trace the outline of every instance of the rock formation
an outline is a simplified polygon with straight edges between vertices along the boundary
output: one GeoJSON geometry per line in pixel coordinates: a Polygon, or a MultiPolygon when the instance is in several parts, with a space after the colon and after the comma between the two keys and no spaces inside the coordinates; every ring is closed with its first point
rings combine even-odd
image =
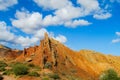
{"type": "Polygon", "coordinates": [[[0,60],[2,59],[9,60],[17,59],[15,58],[18,57],[22,52],[23,51],[17,50],[12,50],[11,48],[1,45],[0,46],[0,60]]]}
{"type": "Polygon", "coordinates": [[[98,80],[98,76],[104,71],[110,68],[111,68],[115,69],[120,75],[120,57],[108,55],[106,55],[93,51],[88,50],[74,51],[65,46],[59,42],[55,40],[52,38],[48,37],[47,33],[45,33],[45,36],[43,40],[42,39],[39,46],[37,46],[26,48],[24,49],[21,55],[16,58],[16,61],[32,63],[39,66],[43,69],[47,67],[49,67],[52,71],[57,72],[61,74],[72,75],[82,78],[84,80],[98,80]]]}

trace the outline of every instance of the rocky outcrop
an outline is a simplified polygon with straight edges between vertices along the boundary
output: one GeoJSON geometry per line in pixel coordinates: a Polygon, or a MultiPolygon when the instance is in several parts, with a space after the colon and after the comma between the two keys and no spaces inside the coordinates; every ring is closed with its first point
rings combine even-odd
{"type": "Polygon", "coordinates": [[[2,45],[0,45],[0,59],[11,60],[17,59],[15,58],[18,57],[22,52],[23,51],[17,50],[12,50],[12,49],[2,45]]]}
{"type": "Polygon", "coordinates": [[[51,70],[56,71],[60,73],[68,74],[70,75],[74,75],[78,77],[80,77],[86,80],[98,80],[98,76],[105,70],[110,69],[108,68],[112,68],[115,69],[120,75],[120,57],[113,56],[109,55],[104,55],[100,53],[94,51],[86,50],[82,50],[78,52],[72,50],[68,48],[59,42],[55,40],[52,38],[48,37],[47,33],[45,33],[45,36],[43,40],[42,39],[39,46],[37,46],[31,47],[23,50],[23,53],[15,60],[19,61],[23,61],[32,63],[36,65],[39,65],[42,69],[46,68],[46,65],[49,65],[51,70]]]}

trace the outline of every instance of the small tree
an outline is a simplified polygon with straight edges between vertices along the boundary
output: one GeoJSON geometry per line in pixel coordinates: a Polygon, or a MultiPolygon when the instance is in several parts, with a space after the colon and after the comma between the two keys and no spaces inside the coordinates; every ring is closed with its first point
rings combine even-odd
{"type": "Polygon", "coordinates": [[[3,61],[0,61],[0,71],[5,71],[5,67],[8,65],[3,61]]]}
{"type": "Polygon", "coordinates": [[[110,69],[106,71],[100,76],[100,80],[120,80],[120,79],[117,74],[113,69],[110,69]]]}
{"type": "Polygon", "coordinates": [[[32,76],[39,77],[41,75],[37,72],[33,71],[31,72],[27,75],[32,76]]]}
{"type": "Polygon", "coordinates": [[[16,75],[23,75],[27,74],[29,69],[28,66],[27,66],[23,64],[15,64],[17,65],[13,66],[13,73],[16,75]]]}
{"type": "Polygon", "coordinates": [[[50,76],[50,77],[56,80],[56,79],[60,79],[59,75],[55,73],[51,75],[50,76]]]}
{"type": "Polygon", "coordinates": [[[47,62],[44,66],[44,68],[51,69],[52,67],[52,63],[51,62],[47,62]]]}

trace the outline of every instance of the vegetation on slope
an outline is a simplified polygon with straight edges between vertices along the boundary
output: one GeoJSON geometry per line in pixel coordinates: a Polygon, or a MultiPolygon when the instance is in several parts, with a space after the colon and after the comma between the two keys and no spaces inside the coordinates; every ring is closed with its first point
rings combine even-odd
{"type": "Polygon", "coordinates": [[[120,80],[120,78],[116,72],[112,69],[110,69],[106,71],[100,75],[100,80],[120,80]]]}

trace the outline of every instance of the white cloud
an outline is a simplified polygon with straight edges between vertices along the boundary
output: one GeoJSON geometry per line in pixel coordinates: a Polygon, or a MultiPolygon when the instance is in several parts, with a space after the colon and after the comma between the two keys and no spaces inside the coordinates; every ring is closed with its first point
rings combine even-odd
{"type": "Polygon", "coordinates": [[[16,38],[15,43],[18,44],[19,44],[23,47],[29,47],[29,46],[37,44],[37,42],[38,42],[42,39],[44,38],[44,33],[48,31],[47,30],[43,28],[36,31],[36,32],[31,38],[27,36],[28,37],[18,36],[20,37],[16,38]]]}
{"type": "Polygon", "coordinates": [[[69,21],[65,23],[65,26],[69,27],[73,27],[74,28],[78,26],[86,26],[91,24],[91,23],[85,20],[81,19],[82,20],[78,19],[80,20],[69,21]]]}
{"type": "Polygon", "coordinates": [[[112,43],[116,43],[120,42],[120,39],[114,39],[113,38],[112,43]]]}
{"type": "Polygon", "coordinates": [[[116,35],[119,36],[120,36],[120,32],[116,32],[116,35]]]}
{"type": "Polygon", "coordinates": [[[107,19],[111,17],[113,15],[110,13],[103,13],[105,14],[102,13],[100,14],[95,14],[93,17],[96,19],[107,19]]]}
{"type": "Polygon", "coordinates": [[[16,0],[0,0],[0,10],[5,10],[14,5],[18,3],[18,1],[16,0]]]}
{"type": "Polygon", "coordinates": [[[97,10],[99,10],[100,9],[99,4],[97,0],[77,0],[77,3],[81,5],[87,12],[91,12],[97,10]]]}
{"type": "Polygon", "coordinates": [[[106,19],[111,17],[112,16],[107,10],[106,8],[104,11],[104,8],[100,7],[100,2],[99,4],[98,0],[78,0],[76,1],[79,6],[73,6],[75,5],[71,2],[73,1],[67,0],[61,0],[63,1],[59,0],[34,0],[34,2],[44,9],[46,9],[53,10],[54,8],[53,14],[50,14],[46,16],[45,17],[43,21],[43,26],[58,25],[65,25],[66,22],[71,21],[73,22],[73,19],[78,18],[84,17],[90,15],[92,15],[94,18],[99,19],[106,19]]]}
{"type": "Polygon", "coordinates": [[[35,34],[36,30],[37,30],[44,27],[51,26],[52,24],[52,26],[56,25],[54,26],[59,25],[70,25],[67,27],[71,27],[71,29],[74,25],[74,27],[77,26],[82,25],[80,26],[89,25],[91,24],[87,21],[83,20],[75,20],[73,21],[72,19],[76,18],[81,15],[81,16],[85,14],[80,13],[82,12],[82,9],[78,8],[75,8],[71,6],[68,7],[67,7],[57,10],[54,14],[56,15],[47,15],[43,18],[42,19],[42,14],[41,14],[38,12],[34,12],[30,13],[29,11],[23,9],[22,11],[17,11],[15,15],[16,19],[12,19],[11,22],[12,20],[12,25],[20,29],[24,32],[28,34],[35,34]],[[72,22],[68,24],[68,21],[70,21],[72,22]],[[76,12],[77,11],[79,12],[76,12]]]}
{"type": "Polygon", "coordinates": [[[43,19],[43,21],[42,25],[44,26],[55,25],[59,25],[63,23],[63,21],[59,20],[61,19],[56,16],[48,15],[44,17],[46,18],[43,19]]]}
{"type": "Polygon", "coordinates": [[[35,37],[39,39],[45,38],[44,37],[44,33],[48,32],[47,33],[49,32],[44,28],[43,28],[37,31],[36,32],[34,36],[35,37]]]}
{"type": "Polygon", "coordinates": [[[69,20],[76,18],[85,16],[87,14],[85,14],[83,9],[79,7],[68,6],[63,8],[62,8],[58,10],[56,10],[54,14],[60,18],[60,19],[64,21],[69,20]]]}
{"type": "Polygon", "coordinates": [[[64,7],[68,5],[72,5],[70,1],[68,0],[33,0],[37,5],[44,8],[45,9],[59,9],[64,7]]]}
{"type": "Polygon", "coordinates": [[[112,40],[112,43],[119,43],[120,41],[120,32],[115,32],[115,34],[119,37],[117,38],[112,40]]]}
{"type": "Polygon", "coordinates": [[[12,33],[11,33],[6,24],[4,21],[0,21],[0,40],[3,41],[12,41],[15,37],[16,36],[12,33]]]}
{"type": "Polygon", "coordinates": [[[58,35],[57,37],[54,37],[54,39],[60,41],[58,42],[64,43],[68,40],[67,39],[66,37],[62,35],[58,35]]]}
{"type": "Polygon", "coordinates": [[[34,33],[37,29],[42,28],[41,25],[42,19],[42,15],[40,13],[36,12],[30,13],[27,11],[21,11],[23,12],[17,11],[15,15],[16,17],[16,19],[12,19],[12,25],[20,29],[24,32],[29,33],[27,34],[34,33]]]}
{"type": "MultiPolygon", "coordinates": [[[[0,43],[6,43],[4,44],[10,43],[14,44],[19,45],[24,48],[25,47],[29,47],[29,46],[37,44],[40,40],[44,38],[44,33],[46,32],[50,35],[52,34],[48,32],[45,28],[41,28],[37,30],[36,29],[36,33],[35,31],[34,33],[30,38],[28,35],[24,36],[25,35],[19,35],[19,36],[15,34],[15,33],[10,31],[11,27],[10,29],[9,26],[8,27],[4,21],[0,21],[0,43]]],[[[52,37],[61,42],[66,42],[67,40],[65,36],[61,35],[60,35],[56,37],[53,35],[52,37]]],[[[25,27],[27,28],[26,25],[25,27]]]]}

